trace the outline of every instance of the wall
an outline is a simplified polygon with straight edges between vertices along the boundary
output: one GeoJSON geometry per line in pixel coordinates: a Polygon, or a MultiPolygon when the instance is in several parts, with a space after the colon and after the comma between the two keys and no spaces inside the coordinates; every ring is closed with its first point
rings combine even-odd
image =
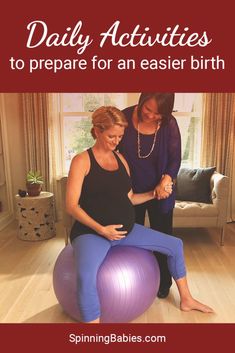
{"type": "Polygon", "coordinates": [[[130,106],[137,104],[140,94],[141,93],[128,93],[127,98],[127,105],[130,106]]]}
{"type": "Polygon", "coordinates": [[[13,195],[11,195],[14,203],[14,195],[17,194],[19,188],[25,189],[26,164],[24,148],[23,120],[22,105],[21,99],[21,95],[17,93],[4,93],[3,96],[5,109],[6,127],[7,127],[9,159],[11,179],[11,187],[13,195]]]}

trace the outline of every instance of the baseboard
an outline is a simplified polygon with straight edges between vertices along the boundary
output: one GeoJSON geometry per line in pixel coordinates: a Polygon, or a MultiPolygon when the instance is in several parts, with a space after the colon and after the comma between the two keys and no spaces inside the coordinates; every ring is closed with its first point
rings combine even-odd
{"type": "Polygon", "coordinates": [[[14,218],[13,214],[11,214],[7,212],[1,212],[0,215],[0,231],[10,224],[14,219],[14,218]]]}

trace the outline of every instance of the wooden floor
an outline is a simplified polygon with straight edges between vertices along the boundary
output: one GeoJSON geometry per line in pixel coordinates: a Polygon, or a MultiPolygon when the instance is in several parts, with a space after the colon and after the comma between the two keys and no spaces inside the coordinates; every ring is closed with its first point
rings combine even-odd
{"type": "MultiPolygon", "coordinates": [[[[15,223],[0,232],[0,323],[60,323],[73,322],[75,321],[66,315],[58,303],[53,291],[52,278],[52,272],[56,258],[64,246],[64,232],[61,225],[57,223],[57,236],[49,240],[38,242],[25,242],[17,238],[17,227],[15,223]]],[[[185,254],[189,285],[194,296],[201,301],[215,308],[216,314],[203,314],[199,312],[184,313],[179,310],[179,298],[175,283],[167,299],[161,299],[156,298],[152,306],[141,316],[132,322],[139,323],[235,323],[235,224],[228,224],[225,246],[221,247],[219,243],[219,235],[216,230],[195,229],[179,230],[175,232],[184,242],[185,254]]]]}

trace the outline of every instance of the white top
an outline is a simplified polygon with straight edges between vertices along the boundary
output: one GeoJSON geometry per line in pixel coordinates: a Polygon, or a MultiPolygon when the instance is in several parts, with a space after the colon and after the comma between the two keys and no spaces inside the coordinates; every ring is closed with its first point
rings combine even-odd
{"type": "Polygon", "coordinates": [[[45,198],[49,198],[53,196],[53,193],[49,192],[46,192],[42,191],[39,196],[28,196],[28,195],[24,197],[20,197],[17,193],[16,198],[25,199],[35,200],[45,198]]]}

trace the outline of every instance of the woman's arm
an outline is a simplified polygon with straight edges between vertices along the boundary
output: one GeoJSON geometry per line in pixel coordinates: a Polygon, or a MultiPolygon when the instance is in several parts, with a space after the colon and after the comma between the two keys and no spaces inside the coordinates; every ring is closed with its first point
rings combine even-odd
{"type": "Polygon", "coordinates": [[[128,194],[128,196],[131,201],[133,205],[138,205],[144,203],[153,199],[156,198],[154,191],[154,190],[144,193],[133,193],[132,189],[128,194]]]}
{"type": "Polygon", "coordinates": [[[155,191],[157,199],[164,199],[170,196],[172,192],[172,187],[176,178],[181,162],[181,138],[179,128],[176,120],[172,115],[168,125],[167,146],[167,157],[168,161],[166,169],[158,185],[156,186],[155,191]]]}
{"type": "Polygon", "coordinates": [[[74,157],[71,164],[67,182],[66,193],[66,211],[75,219],[92,229],[97,233],[105,237],[110,240],[117,240],[122,238],[126,231],[118,231],[115,229],[123,227],[120,224],[116,225],[103,226],[97,222],[91,217],[79,206],[79,202],[81,194],[83,182],[85,177],[88,173],[90,168],[90,161],[87,152],[84,152],[74,157]]]}
{"type": "Polygon", "coordinates": [[[80,222],[85,225],[93,229],[97,232],[99,232],[101,226],[96,222],[79,206],[79,202],[81,194],[83,182],[85,177],[88,173],[90,168],[90,164],[89,159],[86,152],[78,155],[74,157],[71,163],[67,182],[66,193],[66,210],[72,217],[80,222]]]}
{"type": "Polygon", "coordinates": [[[168,198],[172,192],[172,187],[173,183],[172,179],[170,175],[164,174],[166,175],[162,175],[162,177],[159,183],[156,187],[154,191],[155,194],[157,199],[159,200],[168,198]]]}
{"type": "MultiPolygon", "coordinates": [[[[156,198],[155,191],[153,190],[143,193],[133,193],[133,192],[131,189],[130,192],[129,191],[128,196],[131,201],[133,205],[136,205],[144,203],[153,199],[156,198]]],[[[130,176],[130,172],[128,164],[124,157],[119,153],[118,154],[118,155],[124,165],[129,176],[130,176]]]]}
{"type": "Polygon", "coordinates": [[[180,167],[181,161],[181,137],[179,128],[176,120],[172,115],[172,117],[169,122],[168,132],[169,131],[167,146],[168,144],[168,160],[167,167],[165,171],[165,174],[169,175],[172,179],[172,180],[176,179],[180,167]]]}

